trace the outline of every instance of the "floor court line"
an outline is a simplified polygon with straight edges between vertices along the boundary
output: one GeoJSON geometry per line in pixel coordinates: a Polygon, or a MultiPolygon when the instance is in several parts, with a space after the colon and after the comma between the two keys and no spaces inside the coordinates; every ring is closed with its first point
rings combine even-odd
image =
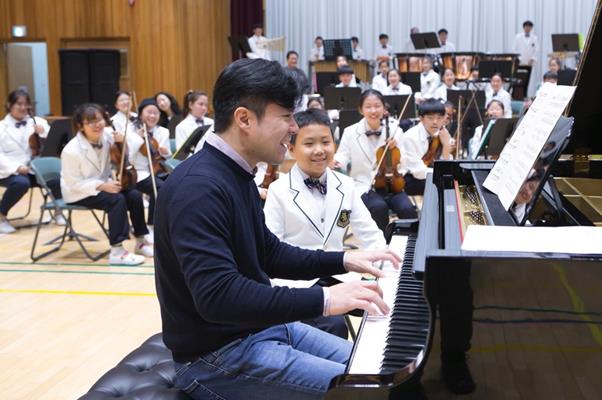
{"type": "Polygon", "coordinates": [[[154,276],[154,273],[140,272],[132,272],[110,271],[85,271],[63,270],[42,270],[10,269],[0,269],[0,272],[26,273],[48,273],[71,274],[80,274],[103,275],[129,275],[150,276],[154,276]]]}
{"type": "Polygon", "coordinates": [[[80,291],[58,290],[48,290],[26,289],[0,289],[0,293],[17,293],[36,294],[40,294],[81,295],[109,296],[117,296],[140,297],[153,297],[157,295],[155,293],[145,292],[115,292],[93,291],[80,291]]]}

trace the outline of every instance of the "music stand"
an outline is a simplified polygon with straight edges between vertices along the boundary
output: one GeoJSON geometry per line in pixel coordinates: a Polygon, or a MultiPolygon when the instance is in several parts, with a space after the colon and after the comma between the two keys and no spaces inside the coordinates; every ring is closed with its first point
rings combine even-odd
{"type": "Polygon", "coordinates": [[[62,150],[69,141],[74,135],[72,129],[72,125],[71,118],[64,118],[62,119],[57,119],[50,124],[50,129],[47,137],[44,143],[41,155],[43,157],[60,157],[62,150]]]}
{"type": "Polygon", "coordinates": [[[420,72],[401,72],[401,82],[411,87],[413,93],[421,91],[420,72]]]}
{"type": "Polygon", "coordinates": [[[316,72],[316,78],[317,92],[324,96],[324,89],[329,86],[333,86],[339,83],[338,72],[316,72]]]}
{"type": "Polygon", "coordinates": [[[363,118],[361,114],[355,109],[350,109],[346,110],[341,110],[339,113],[339,125],[338,123],[339,130],[339,140],[342,138],[344,130],[348,127],[358,122],[363,118]]]}
{"type": "Polygon", "coordinates": [[[228,36],[228,40],[230,44],[231,48],[233,54],[235,54],[240,58],[246,58],[246,54],[252,52],[247,37],[243,35],[242,36],[228,36]]]}
{"type": "Polygon", "coordinates": [[[403,108],[407,101],[408,101],[407,105],[402,116],[398,119],[407,119],[416,118],[415,100],[413,95],[388,95],[384,97],[386,102],[389,106],[390,115],[395,118],[398,118],[403,108]],[[408,97],[410,97],[409,102],[408,97]]]}
{"type": "Polygon", "coordinates": [[[330,110],[357,109],[359,105],[361,93],[361,88],[337,88],[333,86],[329,86],[324,89],[324,97],[325,109],[330,110]]]}
{"type": "Polygon", "coordinates": [[[579,34],[574,33],[572,34],[552,34],[552,43],[554,52],[580,52],[579,39],[579,34]]]}
{"type": "Polygon", "coordinates": [[[517,202],[513,202],[511,214],[519,226],[525,225],[538,200],[540,194],[543,188],[550,177],[552,169],[551,166],[555,163],[562,152],[568,144],[571,134],[574,118],[561,116],[551,133],[546,143],[541,150],[537,159],[534,163],[530,174],[524,181],[521,187],[522,192],[523,186],[532,192],[530,198],[525,204],[525,211],[521,219],[513,209],[517,206],[517,202]]]}
{"type": "Polygon", "coordinates": [[[336,57],[341,55],[345,56],[348,60],[352,60],[352,44],[351,39],[328,39],[323,41],[324,49],[324,56],[325,60],[330,61],[336,60],[336,57]]]}
{"type": "Polygon", "coordinates": [[[457,110],[459,103],[459,99],[461,95],[463,100],[462,105],[462,109],[466,110],[468,106],[468,103],[475,92],[474,101],[479,111],[485,108],[486,95],[484,90],[459,90],[447,89],[447,101],[452,103],[457,110]]]}
{"type": "Polygon", "coordinates": [[[416,50],[425,49],[441,48],[436,32],[427,32],[425,33],[416,33],[410,35],[412,42],[416,50]]]}
{"type": "MultiPolygon", "coordinates": [[[[493,158],[498,158],[503,148],[512,134],[519,118],[500,118],[495,121],[493,126],[489,131],[487,135],[482,137],[480,147],[476,156],[482,155],[489,156],[493,158]]],[[[483,126],[485,130],[489,123],[489,122],[487,120],[483,126]]]]}
{"type": "Polygon", "coordinates": [[[199,127],[193,131],[183,144],[176,151],[173,155],[173,158],[182,161],[186,159],[189,155],[193,153],[198,143],[205,134],[213,124],[208,124],[203,126],[199,127]]]}
{"type": "Polygon", "coordinates": [[[483,60],[479,62],[478,68],[480,80],[490,80],[493,75],[499,72],[505,80],[510,80],[513,76],[513,61],[495,60],[483,60]]]}

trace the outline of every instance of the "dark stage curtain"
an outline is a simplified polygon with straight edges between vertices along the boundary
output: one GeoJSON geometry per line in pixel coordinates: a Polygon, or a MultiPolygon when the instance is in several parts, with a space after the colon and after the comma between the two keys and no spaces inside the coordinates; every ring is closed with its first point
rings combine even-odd
{"type": "MultiPolygon", "coordinates": [[[[252,27],[256,24],[263,24],[263,0],[231,0],[231,36],[245,36],[247,37],[252,35],[252,27]]],[[[239,58],[239,54],[233,54],[233,59],[239,58]]]]}

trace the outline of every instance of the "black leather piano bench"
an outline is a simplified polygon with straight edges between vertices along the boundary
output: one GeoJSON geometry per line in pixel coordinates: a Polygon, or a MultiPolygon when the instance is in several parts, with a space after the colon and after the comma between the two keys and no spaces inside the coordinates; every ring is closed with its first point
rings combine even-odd
{"type": "Polygon", "coordinates": [[[160,333],[152,336],[139,347],[126,356],[119,364],[104,374],[80,400],[99,400],[121,398],[135,400],[190,400],[189,396],[173,387],[173,383],[175,376],[174,364],[170,352],[163,343],[162,336],[160,333]]]}

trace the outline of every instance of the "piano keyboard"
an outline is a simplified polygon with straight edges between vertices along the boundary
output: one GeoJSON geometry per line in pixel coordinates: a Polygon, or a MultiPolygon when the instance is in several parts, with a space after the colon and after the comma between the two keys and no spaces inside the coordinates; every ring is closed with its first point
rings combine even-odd
{"type": "Polygon", "coordinates": [[[423,296],[423,288],[422,281],[415,280],[412,270],[413,258],[416,241],[416,235],[405,236],[393,235],[389,247],[401,255],[403,249],[403,259],[400,270],[395,270],[390,263],[383,263],[382,268],[386,275],[378,280],[383,293],[383,298],[392,311],[386,316],[375,316],[365,314],[355,344],[355,348],[348,367],[348,374],[389,374],[403,368],[414,362],[417,366],[422,360],[427,342],[429,329],[429,313],[427,304],[423,296]]]}

